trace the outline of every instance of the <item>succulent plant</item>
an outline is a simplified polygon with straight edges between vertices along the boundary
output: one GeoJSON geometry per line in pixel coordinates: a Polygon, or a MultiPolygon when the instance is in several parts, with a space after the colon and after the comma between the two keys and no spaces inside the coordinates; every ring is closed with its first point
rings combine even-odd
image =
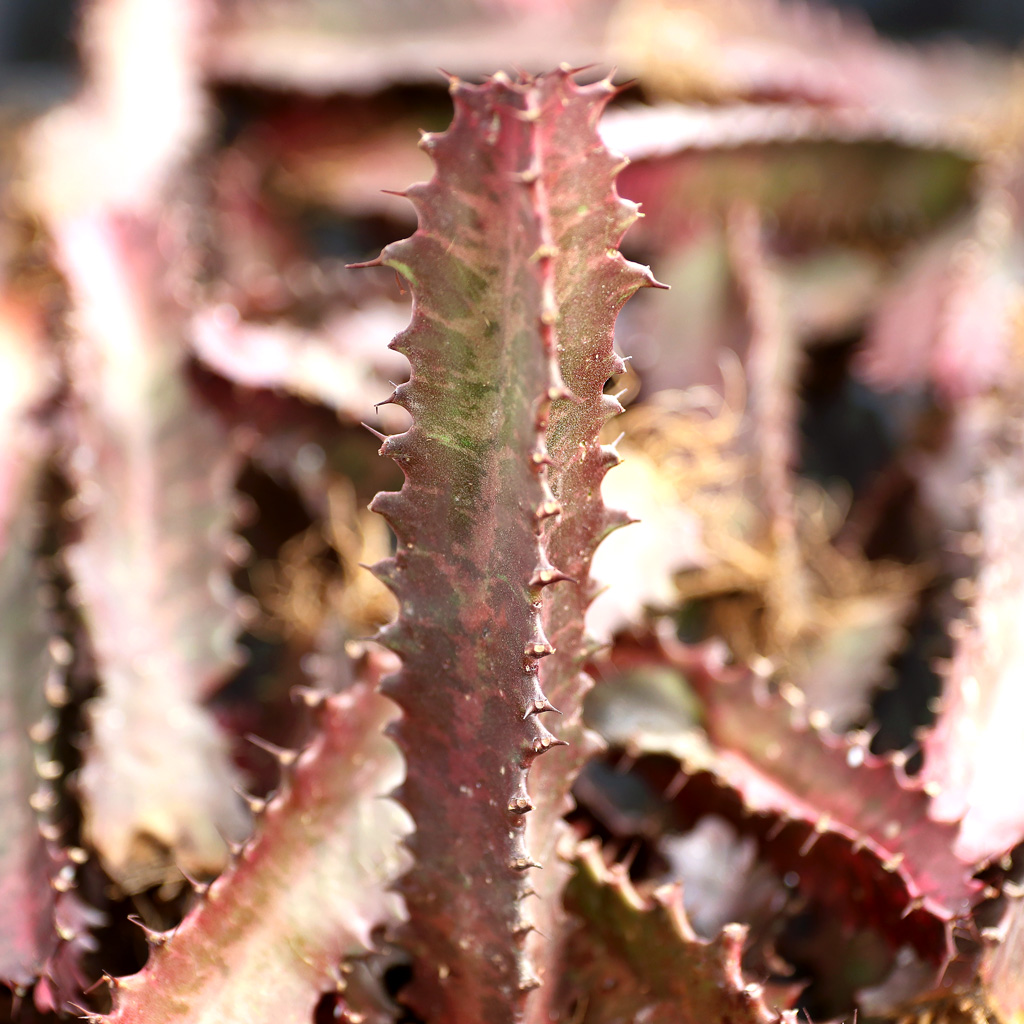
{"type": "Polygon", "coordinates": [[[80,97],[17,130],[0,238],[0,744],[0,1020],[67,1018],[143,1024],[291,1022],[795,1024],[796,1019],[1013,1024],[1024,1012],[1020,975],[1022,802],[1019,790],[1021,561],[1020,165],[1011,63],[962,49],[946,59],[891,46],[810,6],[772,0],[585,2],[588,32],[570,40],[550,14],[445,5],[453,67],[446,99],[422,82],[422,53],[402,73],[371,46],[380,12],[353,5],[344,22],[314,4],[308,37],[352,62],[352,40],[368,32],[365,83],[405,83],[401,95],[342,95],[356,73],[284,68],[259,5],[96,0],[82,25],[87,78],[80,97]],[[480,62],[514,26],[546,26],[522,53],[617,51],[647,89],[648,105],[620,101],[611,76],[567,67],[480,78],[480,62]],[[387,168],[426,168],[431,180],[379,199],[387,168]],[[410,147],[407,103],[431,130],[410,147]],[[414,233],[371,253],[411,219],[414,233]]]}

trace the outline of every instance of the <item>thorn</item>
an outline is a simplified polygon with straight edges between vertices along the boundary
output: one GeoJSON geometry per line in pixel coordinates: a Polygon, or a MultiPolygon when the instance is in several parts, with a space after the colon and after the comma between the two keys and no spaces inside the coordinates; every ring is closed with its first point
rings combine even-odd
{"type": "Polygon", "coordinates": [[[556,500],[550,499],[541,502],[534,513],[535,519],[539,521],[561,514],[562,510],[561,506],[556,500]]]}
{"type": "Polygon", "coordinates": [[[265,811],[267,804],[266,800],[250,794],[240,787],[233,787],[235,792],[246,802],[253,814],[258,816],[265,811]]]}
{"type": "Polygon", "coordinates": [[[534,166],[532,166],[521,172],[512,172],[509,176],[513,182],[529,185],[533,184],[540,178],[540,171],[534,166]]]}
{"type": "Polygon", "coordinates": [[[399,400],[398,390],[400,386],[389,381],[394,389],[392,393],[386,398],[378,402],[374,403],[374,407],[375,411],[384,405],[394,404],[402,407],[402,404],[399,400]]]}
{"type": "Polygon", "coordinates": [[[92,983],[89,987],[82,990],[84,995],[90,995],[104,983],[108,984],[111,988],[116,988],[119,983],[118,979],[110,975],[104,970],[98,979],[92,983]]]}
{"type": "MultiPolygon", "coordinates": [[[[43,820],[39,823],[38,830],[41,837],[49,843],[58,843],[62,837],[62,830],[60,826],[53,822],[43,820]]],[[[32,806],[31,796],[29,802],[32,806]]]]}
{"type": "Polygon", "coordinates": [[[168,940],[169,936],[167,932],[156,931],[145,924],[137,914],[130,914],[125,918],[132,922],[143,930],[149,943],[154,946],[163,946],[168,940]]]}
{"type": "Polygon", "coordinates": [[[255,746],[271,755],[284,767],[292,766],[299,756],[298,751],[283,748],[254,734],[246,734],[245,739],[255,746]]]}
{"type": "Polygon", "coordinates": [[[536,569],[529,582],[529,586],[533,588],[550,585],[558,582],[565,581],[576,583],[577,581],[572,577],[550,566],[544,566],[536,569]]]}
{"type": "Polygon", "coordinates": [[[300,686],[296,686],[292,688],[291,693],[293,697],[298,697],[308,708],[317,708],[323,705],[327,698],[327,694],[320,690],[312,687],[300,686]]]}
{"type": "Polygon", "coordinates": [[[75,885],[75,872],[74,867],[70,864],[65,864],[50,881],[51,888],[58,893],[65,893],[71,890],[75,885]]]}
{"type": "Polygon", "coordinates": [[[574,67],[567,62],[563,62],[558,65],[558,70],[564,77],[569,78],[581,73],[592,69],[598,65],[595,61],[588,64],[574,67]]]}
{"type": "MultiPolygon", "coordinates": [[[[52,810],[58,801],[55,792],[49,787],[44,784],[33,792],[28,798],[28,802],[31,808],[39,813],[45,813],[52,810]]],[[[42,826],[39,833],[43,834],[42,826]]],[[[44,838],[50,837],[44,834],[44,838]]]]}
{"type": "Polygon", "coordinates": [[[380,432],[365,422],[360,424],[383,443],[389,440],[388,436],[380,432]]]}
{"type": "Polygon", "coordinates": [[[568,741],[549,735],[535,738],[532,744],[532,750],[534,754],[541,754],[557,746],[569,746],[568,741]]]}
{"type": "Polygon", "coordinates": [[[89,1010],[76,1003],[68,1000],[65,1005],[77,1012],[79,1016],[90,1024],[103,1024],[103,1017],[95,1014],[89,1010]]]}
{"type": "Polygon", "coordinates": [[[550,243],[544,243],[539,246],[529,258],[529,262],[536,262],[540,260],[553,258],[559,255],[559,249],[554,245],[550,243]]]}
{"type": "Polygon", "coordinates": [[[882,868],[887,872],[892,873],[896,872],[905,859],[905,855],[901,852],[898,852],[888,859],[882,862],[882,868]]]}
{"type": "Polygon", "coordinates": [[[513,858],[509,863],[510,868],[517,871],[525,871],[531,868],[536,868],[540,869],[542,865],[538,863],[528,856],[513,858]]]}
{"type": "Polygon", "coordinates": [[[532,659],[539,659],[553,654],[555,650],[551,644],[546,642],[533,642],[526,645],[524,649],[524,657],[532,659]]]}
{"type": "Polygon", "coordinates": [[[517,796],[510,801],[508,807],[510,813],[517,814],[524,814],[534,809],[534,806],[527,796],[517,796]]]}
{"type": "Polygon", "coordinates": [[[67,687],[63,681],[55,674],[51,674],[44,682],[44,688],[45,698],[48,704],[53,708],[58,710],[64,707],[70,699],[67,687]]]}
{"type": "Polygon", "coordinates": [[[401,198],[408,198],[408,192],[404,190],[379,189],[379,191],[384,194],[395,196],[401,198]]]}
{"type": "Polygon", "coordinates": [[[348,264],[345,265],[345,269],[362,269],[376,267],[384,265],[381,256],[377,256],[375,259],[367,261],[348,264]]]}
{"type": "Polygon", "coordinates": [[[554,712],[560,715],[563,713],[551,703],[546,697],[536,699],[528,706],[523,718],[524,720],[529,717],[546,711],[554,712]]]}
{"type": "Polygon", "coordinates": [[[197,896],[202,897],[208,893],[210,887],[209,883],[201,882],[195,878],[186,870],[177,864],[177,869],[193,889],[197,896]]]}
{"type": "Polygon", "coordinates": [[[47,714],[28,729],[29,738],[35,743],[40,744],[45,744],[52,740],[56,732],[56,718],[51,714],[47,714]]]}
{"type": "Polygon", "coordinates": [[[915,897],[910,899],[902,911],[900,915],[901,920],[905,919],[915,912],[923,907],[923,897],[915,897]]]}

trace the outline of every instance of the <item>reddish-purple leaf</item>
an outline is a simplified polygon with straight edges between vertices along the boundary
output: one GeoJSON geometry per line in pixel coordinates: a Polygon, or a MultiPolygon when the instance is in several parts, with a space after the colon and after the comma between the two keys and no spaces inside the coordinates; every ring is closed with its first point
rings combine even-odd
{"type": "Polygon", "coordinates": [[[0,479],[0,822],[0,905],[7,909],[0,933],[0,982],[20,990],[36,983],[35,1000],[40,1009],[62,1008],[65,1000],[77,995],[83,981],[80,962],[83,952],[92,946],[89,928],[97,923],[99,915],[85,908],[74,893],[76,864],[57,843],[61,830],[52,819],[57,796],[53,788],[62,768],[52,757],[57,711],[47,702],[64,700],[63,686],[51,650],[51,632],[36,552],[41,524],[40,486],[52,439],[47,429],[35,420],[36,408],[54,387],[54,375],[36,319],[5,296],[0,299],[0,479]]]}
{"type": "Polygon", "coordinates": [[[197,876],[217,872],[226,860],[228,839],[243,839],[248,827],[223,737],[201,703],[238,663],[234,638],[240,622],[228,576],[231,496],[240,461],[223,426],[188,390],[178,315],[156,254],[155,229],[138,220],[99,215],[62,222],[58,229],[59,252],[77,307],[79,329],[72,347],[74,448],[67,461],[75,489],[81,536],[64,554],[104,685],[89,711],[91,733],[79,782],[85,805],[85,831],[111,875],[133,890],[176,875],[176,865],[197,876]]]}
{"type": "Polygon", "coordinates": [[[286,781],[261,814],[258,836],[250,840],[174,931],[157,936],[149,961],[141,973],[115,981],[115,1009],[102,1020],[123,1024],[307,1024],[322,992],[344,986],[342,959],[371,951],[373,929],[391,925],[401,915],[400,900],[386,888],[403,863],[398,844],[408,828],[405,814],[382,794],[401,779],[402,763],[394,746],[380,731],[394,715],[394,706],[364,682],[323,701],[313,742],[291,764],[292,754],[285,754],[286,781]]]}
{"type": "Polygon", "coordinates": [[[420,218],[415,236],[385,249],[380,261],[406,276],[414,293],[413,323],[393,344],[412,362],[412,377],[391,398],[413,414],[413,427],[381,445],[406,472],[402,492],[378,494],[374,504],[398,534],[398,554],[377,568],[400,601],[400,616],[383,640],[403,658],[403,669],[385,689],[405,711],[394,732],[408,763],[408,778],[398,796],[415,818],[415,867],[401,882],[411,915],[402,937],[416,959],[409,1000],[423,1014],[455,1022],[513,1021],[537,980],[523,947],[530,927],[527,873],[540,857],[552,862],[562,812],[580,752],[555,771],[548,786],[528,786],[526,775],[535,758],[559,742],[538,716],[563,703],[571,737],[583,749],[577,709],[584,687],[582,615],[593,593],[585,578],[594,548],[603,535],[624,520],[602,508],[599,481],[616,456],[597,444],[597,430],[618,404],[602,396],[603,384],[619,365],[610,346],[615,312],[635,290],[652,280],[642,268],[626,264],[614,246],[635,214],[611,187],[618,161],[603,149],[595,121],[614,90],[607,82],[580,88],[564,71],[514,83],[501,74],[476,88],[453,82],[455,118],[448,132],[423,139],[438,168],[433,182],[408,191],[420,218]],[[539,824],[527,830],[526,815],[536,803],[539,824]],[[553,657],[555,669],[537,668],[544,657],[553,657]]]}
{"type": "Polygon", "coordinates": [[[1024,717],[1024,633],[1024,479],[1019,419],[1000,405],[990,409],[990,430],[981,443],[985,462],[978,480],[977,570],[969,616],[955,624],[955,652],[945,674],[940,718],[924,740],[925,762],[921,773],[933,795],[933,816],[957,826],[956,853],[967,862],[997,858],[1024,839],[1024,795],[1014,781],[1022,771],[1020,734],[1024,717]]]}
{"type": "Polygon", "coordinates": [[[871,754],[862,738],[852,740],[827,732],[819,714],[807,709],[804,696],[791,685],[784,685],[780,694],[771,693],[763,680],[747,670],[723,668],[711,648],[689,648],[667,640],[670,661],[678,666],[703,700],[702,729],[672,734],[644,733],[626,745],[639,751],[671,753],[680,758],[687,773],[708,770],[740,794],[748,810],[806,823],[820,833],[835,832],[874,854],[887,871],[901,877],[907,891],[907,913],[919,906],[945,923],[965,918],[984,893],[982,885],[972,879],[973,863],[954,854],[956,827],[936,820],[922,779],[906,777],[901,759],[871,754]]]}
{"type": "Polygon", "coordinates": [[[776,1015],[763,1002],[761,985],[744,980],[739,963],[745,936],[745,928],[731,923],[712,941],[699,940],[686,917],[679,887],[665,887],[646,899],[636,891],[622,866],[606,867],[596,845],[581,846],[566,899],[574,919],[568,943],[567,971],[560,983],[560,1019],[578,1021],[582,1024],[614,1024],[621,1021],[643,1021],[652,1024],[708,1024],[713,1021],[729,1021],[735,1024],[795,1024],[796,1016],[791,1010],[776,1015]]]}

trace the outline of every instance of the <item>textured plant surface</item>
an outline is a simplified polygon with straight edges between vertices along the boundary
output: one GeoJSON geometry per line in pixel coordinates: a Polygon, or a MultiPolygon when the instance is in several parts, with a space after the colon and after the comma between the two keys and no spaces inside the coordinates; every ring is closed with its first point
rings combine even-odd
{"type": "Polygon", "coordinates": [[[597,118],[614,89],[606,83],[580,88],[563,72],[516,84],[497,77],[481,88],[452,83],[456,119],[446,133],[422,140],[438,166],[431,184],[409,190],[421,224],[412,239],[389,246],[378,261],[401,272],[414,290],[413,323],[392,345],[410,359],[412,375],[389,399],[412,413],[412,427],[381,445],[406,473],[402,491],[379,494],[371,507],[386,517],[397,537],[397,554],[375,570],[399,599],[399,617],[381,639],[403,659],[403,669],[384,689],[405,712],[394,733],[406,758],[408,776],[398,796],[417,822],[410,847],[417,861],[401,886],[409,912],[406,944],[414,955],[414,981],[408,997],[421,1014],[470,1021],[515,1019],[538,976],[523,947],[533,920],[525,901],[538,851],[554,866],[554,836],[576,767],[563,763],[554,777],[529,778],[535,757],[562,743],[539,716],[560,710],[579,740],[588,559],[600,538],[622,520],[602,508],[600,480],[615,454],[598,445],[599,427],[618,404],[602,395],[603,382],[622,365],[610,346],[614,317],[624,300],[651,277],[623,261],[614,248],[634,213],[611,190],[615,162],[596,135],[597,118]]]}
{"type": "Polygon", "coordinates": [[[0,126],[0,1021],[419,1024],[794,1023],[975,1024],[1024,1020],[1022,608],[1022,132],[1017,61],[971,47],[898,47],[825,8],[788,0],[587,0],[426,5],[91,0],[80,23],[83,85],[67,102],[11,108],[0,126]],[[623,92],[605,73],[614,62],[638,84],[623,92]]]}

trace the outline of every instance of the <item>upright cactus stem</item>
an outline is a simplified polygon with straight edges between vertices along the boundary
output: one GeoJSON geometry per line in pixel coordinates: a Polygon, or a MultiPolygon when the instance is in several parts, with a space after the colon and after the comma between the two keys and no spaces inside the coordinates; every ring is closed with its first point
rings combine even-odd
{"type": "Polygon", "coordinates": [[[407,1001],[424,1016],[454,1024],[492,1024],[523,1019],[527,994],[545,973],[526,949],[533,922],[524,899],[540,886],[530,878],[538,863],[533,823],[547,858],[578,758],[571,758],[541,812],[527,776],[538,755],[567,742],[548,729],[549,712],[562,711],[571,740],[578,741],[584,643],[583,614],[590,599],[589,561],[600,538],[623,521],[600,504],[600,480],[616,458],[600,448],[597,433],[617,403],[603,395],[603,383],[622,366],[611,347],[615,315],[632,293],[654,282],[647,270],[625,262],[615,246],[637,213],[613,191],[620,162],[605,150],[596,132],[597,117],[615,90],[607,81],[580,87],[565,70],[513,82],[500,73],[478,87],[453,80],[454,121],[444,134],[426,134],[421,143],[437,165],[433,181],[407,191],[420,219],[415,235],[386,248],[376,263],[393,267],[409,281],[414,295],[412,323],[391,345],[410,359],[412,377],[389,398],[412,414],[412,426],[380,446],[405,472],[402,491],[378,494],[371,507],[387,519],[397,536],[397,554],[375,568],[400,601],[400,617],[381,637],[402,659],[402,669],[383,686],[404,712],[392,732],[407,760],[407,780],[396,794],[415,819],[414,866],[400,883],[410,914],[401,939],[415,959],[407,1001]]]}

